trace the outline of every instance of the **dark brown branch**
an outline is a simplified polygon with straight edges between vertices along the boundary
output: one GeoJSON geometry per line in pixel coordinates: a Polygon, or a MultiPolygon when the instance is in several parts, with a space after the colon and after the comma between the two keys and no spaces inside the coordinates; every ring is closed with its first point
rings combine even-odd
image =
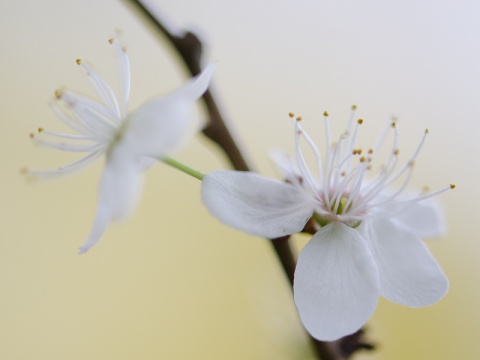
{"type": "MultiPolygon", "coordinates": [[[[201,63],[203,48],[202,44],[196,35],[191,32],[186,32],[180,36],[172,34],[161,21],[151,14],[139,0],[126,0],[127,3],[134,5],[135,9],[145,16],[158,33],[167,39],[192,76],[198,75],[201,71],[201,63]]],[[[229,160],[233,168],[240,171],[248,171],[249,167],[230,133],[214,99],[209,90],[203,96],[208,114],[208,122],[202,131],[206,137],[216,143],[229,160]]],[[[319,359],[324,360],[345,360],[356,350],[370,346],[360,342],[361,333],[358,335],[354,334],[334,342],[323,342],[310,337],[319,359]]],[[[289,235],[270,241],[289,281],[293,285],[296,262],[290,246],[289,235]]]]}

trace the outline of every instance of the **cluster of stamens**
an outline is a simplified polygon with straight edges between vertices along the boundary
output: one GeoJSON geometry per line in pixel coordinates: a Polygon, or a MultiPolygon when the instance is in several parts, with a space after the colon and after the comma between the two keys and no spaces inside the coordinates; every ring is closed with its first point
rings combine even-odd
{"type": "Polygon", "coordinates": [[[37,177],[51,176],[73,172],[82,168],[107,152],[111,144],[115,139],[126,117],[130,85],[130,71],[128,58],[123,47],[115,39],[108,39],[109,43],[113,45],[117,53],[118,63],[120,67],[121,81],[120,97],[118,99],[112,89],[103,78],[98,75],[95,71],[80,59],[76,59],[76,63],[84,69],[100,100],[96,101],[70,91],[61,89],[54,91],[54,102],[50,105],[55,113],[62,122],[77,134],[69,134],[48,131],[41,127],[37,129],[40,136],[31,132],[30,138],[45,146],[65,151],[86,153],[88,154],[79,160],[53,170],[21,170],[25,174],[37,177]]]}
{"type": "Polygon", "coordinates": [[[295,133],[296,163],[299,174],[295,177],[302,180],[288,179],[290,182],[308,192],[318,203],[314,216],[315,220],[322,226],[333,221],[342,222],[352,227],[358,226],[364,217],[371,214],[374,209],[389,202],[394,201],[404,209],[415,203],[439,194],[456,186],[452,185],[432,193],[424,193],[412,198],[400,197],[406,188],[411,178],[414,163],[424,143],[428,130],[426,130],[419,144],[410,159],[401,166],[399,165],[398,132],[396,120],[391,121],[380,136],[374,147],[370,148],[365,152],[360,148],[355,147],[356,138],[359,126],[363,124],[363,119],[359,119],[354,123],[353,119],[355,114],[356,106],[352,106],[352,113],[347,130],[340,136],[337,142],[332,142],[328,111],[323,112],[326,142],[326,149],[323,155],[310,137],[300,125],[301,118],[289,112],[289,117],[294,120],[295,133]],[[388,132],[393,130],[393,143],[387,161],[367,180],[366,174],[373,171],[372,163],[375,155],[382,148],[388,132]],[[317,172],[312,173],[311,169],[307,166],[300,144],[302,138],[315,156],[317,172]],[[398,185],[396,191],[384,191],[394,185],[398,185]],[[359,162],[354,162],[354,157],[359,162]]]}

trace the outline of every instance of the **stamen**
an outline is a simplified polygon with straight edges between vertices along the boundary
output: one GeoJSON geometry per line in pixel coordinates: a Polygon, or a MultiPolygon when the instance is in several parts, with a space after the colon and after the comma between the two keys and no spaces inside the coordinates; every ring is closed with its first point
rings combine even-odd
{"type": "Polygon", "coordinates": [[[95,90],[102,100],[104,104],[111,108],[117,116],[119,118],[121,118],[121,115],[117,100],[113,91],[106,81],[94,72],[89,66],[82,62],[81,61],[79,65],[83,67],[89,76],[88,78],[90,79],[95,90]]]}
{"type": "Polygon", "coordinates": [[[121,113],[125,117],[127,114],[127,108],[130,91],[130,81],[131,83],[130,74],[130,67],[129,60],[125,48],[121,47],[120,41],[116,41],[112,38],[108,40],[110,44],[113,44],[117,54],[119,73],[120,71],[120,90],[121,98],[120,96],[121,109],[121,113]]]}
{"type": "MultiPolygon", "coordinates": [[[[324,176],[323,168],[322,159],[320,152],[313,141],[309,136],[301,127],[298,121],[294,121],[297,128],[301,131],[300,133],[306,141],[307,143],[314,153],[316,160],[318,170],[319,174],[319,179],[321,183],[321,187],[325,189],[326,180],[324,176]]],[[[308,168],[305,162],[305,167],[310,177],[311,177],[311,175],[308,168]]],[[[316,186],[315,186],[311,189],[316,192],[316,186]]],[[[299,148],[299,144],[297,142],[297,148],[301,151],[299,148]]]]}
{"type": "Polygon", "coordinates": [[[53,142],[43,139],[36,137],[31,138],[33,139],[39,143],[46,146],[64,151],[77,152],[90,152],[99,150],[106,147],[101,143],[96,143],[92,145],[81,146],[79,145],[73,145],[65,143],[57,143],[53,142]]]}
{"type": "Polygon", "coordinates": [[[101,151],[96,151],[98,152],[93,152],[84,157],[79,160],[63,166],[53,170],[30,170],[26,168],[21,170],[23,174],[32,176],[37,177],[43,177],[58,176],[58,175],[71,173],[82,169],[95,160],[104,153],[101,151]]]}
{"type": "Polygon", "coordinates": [[[295,140],[296,158],[299,169],[302,176],[307,184],[310,188],[313,193],[316,193],[317,188],[314,182],[313,183],[313,178],[303,156],[302,151],[300,147],[299,141],[299,137],[302,133],[302,129],[300,127],[299,122],[295,121],[295,140]]]}

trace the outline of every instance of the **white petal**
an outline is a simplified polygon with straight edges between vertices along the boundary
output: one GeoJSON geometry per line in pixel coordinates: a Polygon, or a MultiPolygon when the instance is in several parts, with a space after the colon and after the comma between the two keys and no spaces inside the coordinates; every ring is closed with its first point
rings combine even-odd
{"type": "Polygon", "coordinates": [[[211,214],[227,225],[254,235],[270,238],[274,238],[300,232],[313,213],[314,205],[314,200],[301,190],[289,184],[267,178],[251,172],[225,171],[216,171],[206,174],[203,179],[201,193],[203,202],[211,214]]]}
{"type": "Polygon", "coordinates": [[[120,141],[123,146],[127,146],[134,155],[143,156],[161,157],[170,153],[179,147],[195,130],[193,126],[191,112],[193,104],[206,90],[214,70],[214,64],[206,68],[204,72],[177,91],[167,96],[155,98],[128,115],[122,137],[120,141]]]}
{"type": "Polygon", "coordinates": [[[278,171],[280,176],[284,179],[293,182],[298,182],[301,176],[299,172],[295,167],[291,159],[288,155],[283,152],[275,150],[270,153],[270,158],[278,171]]]}
{"type": "Polygon", "coordinates": [[[355,230],[341,223],[332,223],[320,229],[300,253],[295,273],[294,288],[294,297],[302,322],[312,336],[322,341],[332,341],[357,331],[364,325],[374,312],[377,305],[379,290],[379,281],[377,269],[373,257],[361,235],[355,230]]]}
{"type": "Polygon", "coordinates": [[[441,269],[419,237],[410,232],[404,230],[390,220],[380,219],[375,219],[361,223],[359,230],[365,237],[374,255],[380,274],[380,294],[391,301],[412,307],[418,307],[431,305],[441,299],[448,292],[448,281],[441,269]]]}
{"type": "Polygon", "coordinates": [[[440,204],[434,200],[426,200],[409,206],[404,211],[398,212],[400,213],[391,219],[407,230],[421,237],[433,237],[446,235],[446,222],[442,208],[440,204]]]}
{"type": "Polygon", "coordinates": [[[79,253],[85,253],[99,241],[111,220],[120,220],[125,218],[131,213],[137,202],[141,188],[141,177],[139,173],[137,164],[121,152],[115,151],[107,161],[102,177],[99,188],[99,195],[97,211],[92,230],[88,238],[80,248],[79,253]]]}

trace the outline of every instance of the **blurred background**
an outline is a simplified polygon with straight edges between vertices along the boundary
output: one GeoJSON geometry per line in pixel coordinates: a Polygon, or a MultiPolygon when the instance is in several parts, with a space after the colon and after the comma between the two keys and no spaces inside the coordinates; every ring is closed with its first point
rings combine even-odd
{"type": "MultiPolygon", "coordinates": [[[[75,62],[78,57],[88,62],[113,85],[118,84],[114,52],[106,40],[120,29],[130,57],[132,71],[131,110],[156,95],[167,93],[184,83],[187,74],[167,42],[152,33],[144,21],[124,0],[0,1],[0,124],[1,164],[0,193],[0,358],[10,360],[33,359],[313,359],[307,338],[299,322],[288,284],[267,241],[229,229],[207,214],[199,199],[200,182],[164,165],[158,163],[147,172],[144,195],[136,213],[124,223],[112,225],[95,248],[80,257],[76,252],[90,231],[96,207],[96,191],[103,161],[74,176],[39,182],[26,181],[18,172],[22,167],[53,168],[76,158],[35,144],[27,136],[41,126],[56,132],[65,130],[48,106],[55,90],[62,86],[94,95],[85,76],[75,62]]],[[[382,300],[368,327],[368,337],[379,346],[374,353],[360,353],[354,359],[477,359],[480,318],[479,244],[476,231],[479,194],[476,187],[480,174],[475,146],[480,128],[480,3],[476,1],[412,1],[212,0],[158,0],[156,4],[173,24],[195,30],[206,44],[205,60],[219,63],[212,88],[254,168],[265,175],[275,175],[267,155],[273,147],[293,152],[292,129],[287,114],[291,111],[303,116],[306,125],[317,139],[322,139],[321,114],[328,109],[337,131],[343,130],[352,104],[358,105],[358,115],[366,120],[361,135],[366,147],[392,115],[399,117],[401,155],[412,152],[426,127],[431,133],[417,163],[411,186],[438,189],[455,182],[457,190],[440,195],[447,214],[447,236],[428,243],[450,280],[450,292],[439,304],[423,309],[410,309],[382,300]]],[[[175,157],[205,172],[229,167],[222,155],[199,134],[175,157]]],[[[307,235],[293,238],[297,251],[308,241],[307,235]]],[[[204,119],[201,104],[196,109],[199,127],[204,119]]]]}

